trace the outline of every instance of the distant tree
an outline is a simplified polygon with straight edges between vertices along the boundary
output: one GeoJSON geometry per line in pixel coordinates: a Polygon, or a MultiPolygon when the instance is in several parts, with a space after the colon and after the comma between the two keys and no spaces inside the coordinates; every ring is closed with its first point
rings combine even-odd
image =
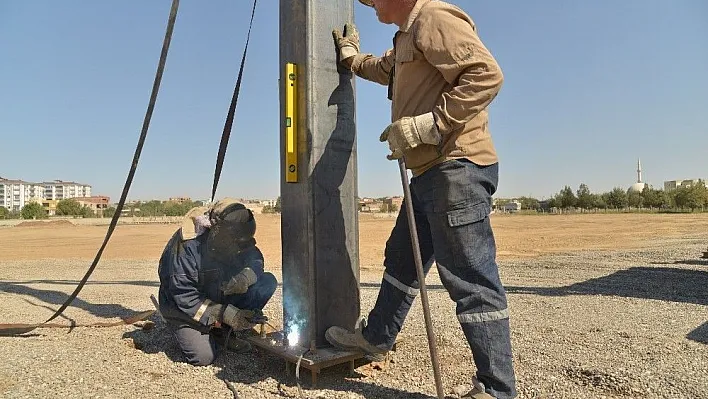
{"type": "Polygon", "coordinates": [[[92,218],[97,216],[95,211],[91,208],[87,206],[83,206],[80,211],[79,215],[77,216],[81,216],[84,218],[92,218]]]}
{"type": "MultiPolygon", "coordinates": [[[[164,204],[161,214],[158,216],[164,216],[162,215],[171,216],[184,216],[188,210],[185,210],[185,208],[182,204],[175,202],[168,202],[164,204]]],[[[144,216],[146,214],[142,212],[144,208],[141,208],[141,212],[144,216]]],[[[156,214],[151,216],[157,216],[156,214]]]]}
{"type": "Polygon", "coordinates": [[[577,202],[577,199],[573,191],[569,186],[566,186],[557,194],[556,199],[558,200],[560,207],[565,209],[575,207],[577,202]]]}
{"type": "Polygon", "coordinates": [[[276,213],[281,213],[282,209],[281,201],[281,197],[279,195],[274,206],[273,207],[273,211],[276,213]]]}
{"type": "Polygon", "coordinates": [[[380,214],[381,213],[389,213],[398,212],[398,207],[394,204],[386,202],[382,203],[379,209],[380,214]]]}
{"type": "Polygon", "coordinates": [[[551,208],[559,208],[560,206],[560,204],[557,198],[556,199],[557,195],[556,197],[549,198],[548,203],[548,207],[551,208]]]}
{"type": "Polygon", "coordinates": [[[592,194],[592,207],[596,209],[607,209],[608,205],[607,203],[607,199],[604,195],[598,194],[592,194]]]}
{"type": "Polygon", "coordinates": [[[517,199],[520,202],[522,209],[534,210],[540,208],[538,199],[530,197],[521,197],[517,199]]]}
{"type": "Polygon", "coordinates": [[[577,191],[577,206],[583,209],[589,209],[593,207],[593,202],[594,198],[587,185],[583,183],[581,183],[577,191]]]}
{"type": "Polygon", "coordinates": [[[662,208],[670,205],[670,201],[668,195],[662,190],[658,190],[654,189],[647,184],[642,191],[643,203],[644,206],[652,208],[662,208]]]}
{"type": "Polygon", "coordinates": [[[675,204],[678,208],[688,208],[692,210],[705,207],[708,197],[707,189],[705,185],[702,181],[697,184],[687,188],[683,187],[676,189],[674,198],[675,204]]]}
{"type": "Polygon", "coordinates": [[[501,198],[497,198],[494,202],[494,204],[498,207],[502,207],[511,202],[511,199],[501,198]]]}
{"type": "Polygon", "coordinates": [[[179,204],[175,202],[169,202],[165,205],[162,201],[156,200],[151,200],[140,205],[141,216],[164,216],[166,213],[166,208],[169,206],[178,206],[179,204]]]}
{"type": "Polygon", "coordinates": [[[102,213],[102,217],[112,218],[116,211],[116,208],[112,206],[103,209],[102,213]]]}
{"type": "Polygon", "coordinates": [[[0,206],[0,219],[9,219],[10,213],[10,211],[6,208],[2,206],[0,206]]]}
{"type": "Polygon", "coordinates": [[[65,199],[58,201],[56,208],[56,214],[58,215],[73,216],[77,216],[82,214],[82,206],[76,199],[71,198],[69,199],[65,199]]]}
{"type": "Polygon", "coordinates": [[[641,193],[637,191],[632,190],[628,190],[627,195],[627,200],[628,206],[637,208],[641,208],[643,205],[643,200],[644,200],[641,193]]]}
{"type": "Polygon", "coordinates": [[[24,219],[39,219],[46,218],[47,215],[42,205],[36,202],[28,202],[21,210],[21,217],[24,219]]]}
{"type": "Polygon", "coordinates": [[[627,192],[621,188],[616,187],[607,194],[605,200],[609,208],[620,209],[625,208],[628,204],[627,192]]]}

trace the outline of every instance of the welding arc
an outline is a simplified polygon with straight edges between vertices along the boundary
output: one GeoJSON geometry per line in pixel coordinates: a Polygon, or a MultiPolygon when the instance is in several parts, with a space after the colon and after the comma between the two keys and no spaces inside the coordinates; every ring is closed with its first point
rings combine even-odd
{"type": "Polygon", "coordinates": [[[430,314],[429,305],[420,249],[409,183],[405,162],[401,157],[399,160],[399,167],[404,194],[404,199],[411,238],[412,247],[420,289],[421,298],[432,365],[433,369],[437,395],[439,399],[444,399],[444,395],[437,352],[435,337],[430,314]]]}
{"type": "MultiPolygon", "coordinates": [[[[71,304],[83,287],[93,272],[98,263],[105,248],[117,224],[118,219],[124,206],[132,181],[136,171],[139,159],[147,134],[157,97],[165,66],[168,51],[172,36],[179,4],[179,0],[173,0],[157,70],[152,89],[151,95],[138,142],[134,154],[133,160],[119,201],[103,242],[96,255],[92,263],[78,285],[72,293],[64,302],[61,306],[51,317],[41,324],[27,325],[28,327],[24,329],[19,333],[25,333],[47,324],[63,313],[64,310],[71,304]]],[[[5,330],[0,326],[0,334],[6,335],[9,330],[5,330]]]]}

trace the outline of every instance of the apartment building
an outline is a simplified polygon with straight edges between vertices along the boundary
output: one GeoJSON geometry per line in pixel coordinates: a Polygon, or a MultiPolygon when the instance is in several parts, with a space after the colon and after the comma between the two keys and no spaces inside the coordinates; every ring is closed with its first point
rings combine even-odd
{"type": "Polygon", "coordinates": [[[58,200],[70,198],[83,197],[91,197],[91,186],[84,184],[73,182],[66,182],[59,180],[50,182],[34,183],[21,180],[8,179],[0,177],[0,205],[11,211],[20,211],[29,201],[34,201],[41,204],[46,200],[58,200]]]}
{"type": "Polygon", "coordinates": [[[44,186],[44,199],[51,200],[58,200],[81,197],[91,197],[91,186],[86,184],[78,183],[69,181],[56,180],[49,182],[38,183],[44,186]]]}
{"type": "Polygon", "coordinates": [[[28,182],[20,180],[7,179],[0,177],[0,206],[1,206],[11,211],[19,211],[27,202],[34,201],[40,203],[43,198],[44,188],[41,184],[28,182]]]}

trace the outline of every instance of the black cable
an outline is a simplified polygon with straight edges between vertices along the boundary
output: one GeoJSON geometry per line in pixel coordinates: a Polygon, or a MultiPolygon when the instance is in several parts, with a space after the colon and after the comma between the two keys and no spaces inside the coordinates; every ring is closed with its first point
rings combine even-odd
{"type": "Polygon", "coordinates": [[[241,85],[244,67],[254,18],[257,0],[254,0],[252,10],[246,41],[235,87],[222,134],[215,167],[211,197],[211,201],[214,201],[215,195],[220,178],[232,127],[241,85]]]}

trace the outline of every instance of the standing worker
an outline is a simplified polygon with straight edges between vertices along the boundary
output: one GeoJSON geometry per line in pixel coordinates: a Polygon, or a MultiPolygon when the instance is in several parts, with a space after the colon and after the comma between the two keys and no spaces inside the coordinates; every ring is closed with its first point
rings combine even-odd
{"type": "Polygon", "coordinates": [[[160,280],[159,297],[159,309],[168,326],[174,335],[187,363],[194,365],[210,365],[217,356],[217,342],[236,352],[247,352],[251,347],[248,342],[227,333],[250,330],[258,320],[263,320],[262,310],[277,288],[276,278],[270,273],[264,271],[264,258],[255,241],[256,223],[252,212],[243,205],[234,200],[227,198],[217,202],[211,207],[197,207],[188,212],[181,228],[177,230],[167,244],[160,259],[158,272],[160,280]]]}
{"type": "MultiPolygon", "coordinates": [[[[362,78],[388,86],[389,98],[392,102],[392,123],[381,133],[380,140],[389,142],[391,160],[403,157],[407,166],[413,172],[410,188],[425,273],[436,260],[440,277],[452,300],[456,302],[456,314],[471,349],[477,369],[470,391],[462,396],[469,398],[514,398],[516,394],[506,293],[500,279],[496,259],[496,244],[489,218],[492,196],[496,191],[498,179],[498,159],[488,128],[488,107],[502,86],[503,75],[495,60],[478,36],[473,22],[467,14],[456,6],[437,0],[358,0],[364,4],[374,8],[380,23],[397,25],[399,30],[394,37],[394,47],[380,57],[360,53],[358,31],[349,23],[344,32],[334,31],[341,64],[362,78]]],[[[403,205],[385,248],[384,275],[376,304],[368,316],[368,324],[363,319],[354,332],[334,325],[326,331],[326,338],[334,346],[344,350],[359,350],[376,357],[391,349],[419,289],[407,217],[403,205]]]]}

